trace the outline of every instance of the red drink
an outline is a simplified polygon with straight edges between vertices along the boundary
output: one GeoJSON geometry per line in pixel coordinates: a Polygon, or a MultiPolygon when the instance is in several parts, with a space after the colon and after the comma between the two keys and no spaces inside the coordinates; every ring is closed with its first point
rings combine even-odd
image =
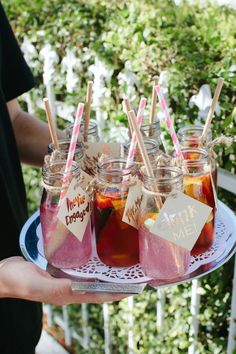
{"type": "Polygon", "coordinates": [[[106,195],[98,193],[96,193],[94,208],[94,217],[97,251],[99,258],[106,264],[112,266],[130,266],[139,262],[139,250],[138,231],[133,227],[122,221],[127,195],[127,193],[123,194],[119,192],[109,191],[106,195]]]}

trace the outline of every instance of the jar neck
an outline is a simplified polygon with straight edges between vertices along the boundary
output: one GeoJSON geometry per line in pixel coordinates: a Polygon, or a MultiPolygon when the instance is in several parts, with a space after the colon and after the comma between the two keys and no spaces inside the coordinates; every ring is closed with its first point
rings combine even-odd
{"type": "Polygon", "coordinates": [[[183,189],[183,175],[182,170],[178,167],[174,167],[160,166],[153,170],[154,176],[155,177],[149,177],[144,171],[143,180],[144,186],[144,190],[145,190],[154,194],[168,195],[170,193],[176,191],[182,191],[183,189]]]}
{"type": "Polygon", "coordinates": [[[151,125],[148,118],[144,118],[142,122],[141,129],[142,134],[146,137],[154,138],[155,137],[160,137],[161,133],[160,126],[160,122],[157,118],[151,125]]]}
{"type": "Polygon", "coordinates": [[[191,148],[185,147],[181,149],[183,154],[184,159],[183,164],[182,164],[186,174],[200,174],[209,172],[209,170],[210,164],[207,150],[200,148],[191,148]]]}
{"type": "MultiPolygon", "coordinates": [[[[146,150],[149,156],[151,155],[155,155],[156,156],[159,150],[159,144],[155,140],[147,138],[144,138],[144,144],[146,148],[146,150]]],[[[127,157],[128,155],[131,143],[128,143],[124,145],[124,152],[127,157]]],[[[138,148],[137,151],[136,158],[138,154],[140,155],[138,148]]]]}
{"type": "MultiPolygon", "coordinates": [[[[185,146],[194,147],[198,147],[201,141],[201,137],[203,132],[204,126],[202,125],[189,125],[183,127],[178,130],[178,134],[177,134],[181,145],[185,146]]],[[[206,141],[207,143],[211,141],[212,139],[212,134],[210,130],[208,132],[206,141]]]]}
{"type": "Polygon", "coordinates": [[[98,164],[98,179],[103,182],[105,183],[112,184],[129,184],[131,180],[131,178],[134,174],[135,167],[133,163],[130,167],[126,167],[126,159],[122,158],[109,158],[99,163],[98,164]]]}
{"type": "Polygon", "coordinates": [[[43,182],[45,187],[55,187],[56,189],[67,187],[70,183],[73,177],[75,177],[79,176],[80,172],[79,166],[77,162],[73,161],[72,166],[70,172],[65,173],[66,160],[62,160],[60,161],[56,161],[52,162],[49,164],[44,164],[43,168],[42,169],[42,176],[43,182]]]}
{"type": "MultiPolygon", "coordinates": [[[[58,142],[60,155],[62,160],[66,160],[68,154],[70,143],[70,139],[65,139],[61,140],[61,138],[58,142]]],[[[77,161],[82,159],[84,156],[84,147],[82,143],[81,142],[77,142],[75,150],[76,159],[77,161]]],[[[50,154],[54,151],[56,150],[55,144],[54,143],[50,143],[48,147],[48,153],[50,154]]]]}
{"type": "MultiPolygon", "coordinates": [[[[99,141],[98,130],[97,123],[94,121],[90,120],[89,123],[88,129],[85,130],[84,125],[84,119],[81,124],[79,138],[79,140],[83,141],[84,139],[85,134],[87,138],[87,141],[99,141]]],[[[73,124],[69,125],[66,130],[66,134],[70,139],[72,132],[73,128],[73,124]]]]}

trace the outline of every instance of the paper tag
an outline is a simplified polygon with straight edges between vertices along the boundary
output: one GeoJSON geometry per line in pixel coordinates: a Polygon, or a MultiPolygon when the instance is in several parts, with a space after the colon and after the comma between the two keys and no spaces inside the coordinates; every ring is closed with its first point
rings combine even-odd
{"type": "Polygon", "coordinates": [[[77,178],[73,178],[68,189],[58,213],[58,219],[81,241],[82,241],[91,213],[91,201],[88,195],[80,186],[79,177],[77,178]]]}
{"type": "Polygon", "coordinates": [[[97,172],[97,166],[99,159],[101,155],[105,155],[114,157],[118,157],[122,156],[123,146],[122,144],[118,143],[93,142],[87,142],[89,143],[85,143],[85,150],[84,167],[87,172],[90,175],[95,176],[97,172]]]}
{"type": "Polygon", "coordinates": [[[180,192],[169,195],[160,211],[159,215],[152,227],[151,226],[150,232],[169,241],[190,251],[193,247],[197,240],[205,223],[210,215],[212,208],[180,192]]]}
{"type": "Polygon", "coordinates": [[[138,222],[137,224],[138,212],[139,212],[143,197],[142,190],[142,184],[140,180],[138,180],[136,184],[136,185],[130,187],[129,190],[124,211],[122,221],[138,229],[138,222]]]}
{"type": "Polygon", "coordinates": [[[78,181],[80,187],[85,191],[86,191],[86,189],[93,179],[93,177],[92,177],[82,170],[80,170],[80,175],[78,181]]]}

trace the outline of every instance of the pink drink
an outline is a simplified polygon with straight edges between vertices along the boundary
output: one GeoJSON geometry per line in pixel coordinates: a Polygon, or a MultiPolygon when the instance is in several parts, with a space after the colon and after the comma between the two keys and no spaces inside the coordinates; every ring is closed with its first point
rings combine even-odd
{"type": "Polygon", "coordinates": [[[186,271],[188,267],[190,260],[190,251],[187,250],[151,233],[144,224],[139,228],[139,239],[140,259],[140,263],[146,275],[155,279],[174,279],[179,277],[183,275],[186,271]]]}
{"type": "Polygon", "coordinates": [[[45,201],[40,207],[40,217],[43,237],[44,245],[44,249],[45,255],[49,263],[50,264],[58,268],[69,268],[78,267],[86,263],[89,259],[91,255],[92,250],[91,241],[91,226],[90,221],[88,222],[82,241],[76,238],[60,221],[57,217],[58,212],[59,208],[57,204],[48,203],[47,206],[45,201]],[[56,250],[50,255],[49,245],[54,243],[54,237],[56,246],[52,247],[56,250]],[[60,238],[62,235],[62,240],[60,243],[60,238]]]}

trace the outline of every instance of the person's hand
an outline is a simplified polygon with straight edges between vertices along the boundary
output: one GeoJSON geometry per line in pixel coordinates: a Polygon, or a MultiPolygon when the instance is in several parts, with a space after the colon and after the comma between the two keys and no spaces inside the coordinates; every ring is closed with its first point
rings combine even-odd
{"type": "Polygon", "coordinates": [[[127,295],[119,294],[97,293],[85,293],[73,292],[71,289],[71,280],[67,279],[58,279],[51,276],[51,275],[34,264],[27,261],[20,257],[10,257],[0,262],[0,297],[19,298],[29,300],[42,302],[57,305],[62,305],[76,303],[102,303],[110,301],[117,301],[127,297],[127,295]]]}

